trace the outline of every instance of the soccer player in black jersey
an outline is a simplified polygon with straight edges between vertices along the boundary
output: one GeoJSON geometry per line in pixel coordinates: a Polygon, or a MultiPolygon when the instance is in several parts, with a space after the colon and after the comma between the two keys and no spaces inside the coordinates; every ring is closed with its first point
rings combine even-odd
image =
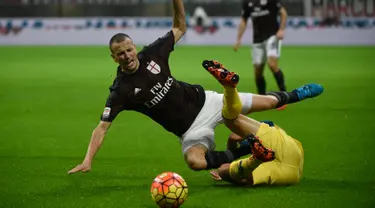
{"type": "MultiPolygon", "coordinates": [[[[130,37],[124,33],[115,34],[110,40],[109,47],[114,61],[118,64],[116,77],[113,83],[99,124],[93,131],[86,155],[82,163],[71,169],[69,173],[90,171],[93,158],[101,146],[104,138],[110,126],[118,114],[125,110],[136,111],[149,117],[179,138],[186,163],[192,170],[201,170],[217,168],[222,164],[230,162],[241,156],[249,153],[250,148],[237,148],[239,150],[215,151],[214,128],[224,122],[221,111],[223,104],[223,95],[212,91],[206,91],[199,85],[193,85],[177,80],[172,76],[168,62],[169,56],[174,49],[174,45],[182,37],[186,30],[185,14],[182,0],[173,0],[174,15],[173,22],[173,28],[163,36],[137,53],[135,45],[130,37]]],[[[239,93],[242,105],[241,113],[246,114],[251,112],[262,111],[276,108],[290,102],[294,97],[284,92],[279,92],[272,95],[254,95],[250,93],[239,93]]]]}
{"type": "Polygon", "coordinates": [[[242,10],[241,21],[239,25],[237,39],[233,50],[237,51],[241,43],[242,37],[246,29],[247,21],[249,17],[252,19],[253,36],[252,57],[253,66],[255,71],[255,77],[258,94],[266,94],[266,82],[263,74],[264,72],[265,63],[267,62],[270,69],[271,69],[279,87],[280,91],[286,91],[285,81],[283,73],[279,67],[278,62],[280,55],[281,40],[284,38],[284,30],[286,25],[287,13],[286,9],[281,5],[280,0],[242,0],[242,10]],[[280,24],[277,20],[280,13],[280,24]]]}

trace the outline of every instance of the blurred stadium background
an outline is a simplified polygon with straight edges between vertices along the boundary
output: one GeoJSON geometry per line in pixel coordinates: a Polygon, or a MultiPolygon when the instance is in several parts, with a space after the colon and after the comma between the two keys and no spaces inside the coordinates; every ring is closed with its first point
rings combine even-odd
{"type": "MultiPolygon", "coordinates": [[[[81,44],[99,45],[106,44],[109,36],[118,30],[125,31],[135,38],[137,44],[147,44],[156,36],[162,35],[171,27],[172,21],[170,17],[173,13],[170,1],[164,0],[2,0],[0,4],[0,23],[1,45],[28,44],[53,44],[68,44],[72,45],[81,44]],[[91,36],[88,38],[81,38],[84,36],[91,36]],[[154,35],[150,36],[151,31],[154,35]]],[[[283,45],[374,45],[374,23],[375,4],[373,0],[284,0],[283,3],[289,14],[287,34],[283,45]],[[326,28],[320,31],[315,28],[326,28]]],[[[189,30],[181,44],[194,45],[229,45],[233,43],[241,9],[240,0],[185,0],[185,5],[189,30]]],[[[251,34],[242,40],[246,43],[251,43],[251,34]]]]}
{"type": "MultiPolygon", "coordinates": [[[[282,0],[289,14],[280,65],[285,74],[287,87],[291,89],[310,82],[322,83],[326,90],[319,98],[288,107],[283,112],[271,111],[250,115],[258,120],[271,119],[304,144],[305,158],[304,178],[298,186],[247,189],[214,183],[207,172],[193,172],[184,164],[178,140],[148,118],[133,112],[124,112],[119,115],[110,130],[89,174],[67,175],[67,171],[83,159],[92,130],[97,124],[115,74],[115,66],[110,57],[107,44],[110,37],[117,32],[127,32],[140,48],[166,33],[172,26],[172,5],[170,0],[0,0],[0,207],[155,207],[151,200],[149,188],[154,177],[163,171],[176,171],[185,178],[189,186],[189,195],[184,207],[240,207],[375,207],[374,121],[375,39],[375,0],[282,0]]],[[[174,77],[188,82],[201,84],[208,90],[221,91],[221,87],[200,66],[202,59],[217,59],[241,75],[240,91],[256,92],[252,67],[250,44],[252,40],[251,21],[244,35],[242,48],[236,54],[231,47],[235,41],[240,12],[240,0],[184,0],[189,29],[171,56],[170,63],[174,77]]],[[[217,149],[224,149],[229,131],[221,125],[216,131],[217,149]]],[[[267,90],[277,90],[276,84],[270,71],[266,69],[267,90]]]]}

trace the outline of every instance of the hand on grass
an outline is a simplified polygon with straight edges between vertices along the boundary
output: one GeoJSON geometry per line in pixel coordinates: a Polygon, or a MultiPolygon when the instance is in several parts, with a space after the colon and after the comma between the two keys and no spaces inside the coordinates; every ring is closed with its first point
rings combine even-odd
{"type": "Polygon", "coordinates": [[[77,165],[77,166],[69,171],[68,174],[72,174],[78,172],[89,172],[91,169],[91,164],[82,163],[82,164],[77,165]]]}
{"type": "Polygon", "coordinates": [[[212,175],[213,180],[219,181],[223,180],[222,179],[219,175],[217,170],[212,170],[211,172],[210,170],[211,177],[212,175]]]}

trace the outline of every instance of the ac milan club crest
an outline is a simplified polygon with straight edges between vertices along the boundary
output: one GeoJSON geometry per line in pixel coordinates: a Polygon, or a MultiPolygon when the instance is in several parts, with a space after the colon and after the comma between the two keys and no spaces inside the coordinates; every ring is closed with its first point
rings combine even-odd
{"type": "Polygon", "coordinates": [[[156,62],[152,61],[148,64],[147,69],[154,74],[159,74],[161,72],[161,68],[160,67],[156,62]]]}

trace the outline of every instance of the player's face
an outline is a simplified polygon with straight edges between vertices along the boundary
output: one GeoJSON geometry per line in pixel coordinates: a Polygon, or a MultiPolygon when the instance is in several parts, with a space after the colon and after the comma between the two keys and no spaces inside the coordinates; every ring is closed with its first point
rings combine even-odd
{"type": "Polygon", "coordinates": [[[119,64],[122,68],[123,70],[134,71],[138,68],[139,62],[137,56],[136,46],[134,44],[131,39],[126,38],[124,41],[118,43],[114,42],[111,47],[112,47],[112,53],[111,55],[115,62],[119,64]]]}

